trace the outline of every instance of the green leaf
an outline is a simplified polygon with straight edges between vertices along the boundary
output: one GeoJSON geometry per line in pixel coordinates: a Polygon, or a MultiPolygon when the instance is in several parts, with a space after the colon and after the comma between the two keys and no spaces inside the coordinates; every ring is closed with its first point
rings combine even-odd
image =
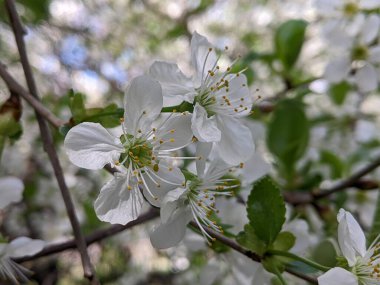
{"type": "Polygon", "coordinates": [[[75,92],[72,90],[70,90],[68,95],[69,97],[69,107],[71,111],[73,119],[75,123],[78,123],[82,121],[82,118],[86,116],[86,112],[84,102],[84,95],[81,93],[75,92]]]}
{"type": "Polygon", "coordinates": [[[269,149],[278,160],[280,168],[287,178],[289,180],[294,173],[295,165],[298,159],[305,153],[309,139],[309,131],[310,125],[305,113],[303,104],[297,100],[287,99],[279,102],[268,125],[267,140],[267,144],[269,149]]]}
{"type": "Polygon", "coordinates": [[[275,32],[275,46],[277,55],[286,70],[289,70],[293,67],[297,60],[301,51],[304,42],[307,23],[303,20],[289,20],[281,25],[275,32]]]}
{"type": "Polygon", "coordinates": [[[339,83],[330,85],[328,93],[332,101],[337,105],[342,105],[344,102],[347,95],[351,88],[350,84],[345,81],[339,83]]]}
{"type": "Polygon", "coordinates": [[[281,273],[285,270],[285,266],[281,259],[275,256],[267,256],[262,260],[262,264],[265,269],[269,272],[276,274],[281,273]]]}
{"type": "Polygon", "coordinates": [[[275,241],[277,236],[281,230],[282,226],[285,221],[285,212],[286,212],[284,200],[280,193],[280,190],[273,180],[268,176],[266,176],[254,183],[253,188],[248,198],[247,207],[248,218],[253,229],[258,238],[264,242],[269,246],[275,241]]]}
{"type": "Polygon", "coordinates": [[[244,227],[244,231],[240,232],[236,237],[236,241],[245,248],[255,253],[260,256],[262,256],[265,252],[267,248],[266,244],[259,238],[257,236],[252,226],[248,224],[247,223],[244,227]]]}
{"type": "MultiPolygon", "coordinates": [[[[380,233],[380,195],[378,194],[376,209],[373,219],[370,234],[368,237],[368,244],[371,244],[380,233]]],[[[380,193],[379,191],[378,193],[380,193]]]]}
{"type": "Polygon", "coordinates": [[[335,249],[333,245],[329,240],[325,240],[318,244],[314,249],[312,255],[312,260],[322,265],[329,267],[335,267],[337,262],[337,254],[335,249]]]}
{"type": "Polygon", "coordinates": [[[32,21],[32,22],[36,23],[42,20],[44,20],[48,18],[49,14],[49,6],[50,0],[32,0],[34,1],[26,0],[19,0],[18,2],[22,4],[27,9],[29,13],[26,14],[28,22],[32,21]]]}
{"type": "Polygon", "coordinates": [[[320,153],[320,161],[322,164],[326,164],[330,167],[331,177],[331,178],[336,179],[340,178],[343,176],[345,169],[345,163],[335,154],[334,153],[327,150],[322,150],[320,153]]]}
{"type": "Polygon", "coordinates": [[[103,108],[98,108],[86,109],[86,117],[83,118],[83,121],[94,122],[102,124],[105,128],[112,128],[117,126],[120,125],[120,118],[123,117],[124,111],[124,110],[120,108],[115,104],[111,104],[103,108]]]}
{"type": "Polygon", "coordinates": [[[287,251],[293,247],[295,243],[296,239],[296,238],[292,233],[285,231],[280,233],[279,233],[272,247],[277,250],[286,251],[287,251]]]}

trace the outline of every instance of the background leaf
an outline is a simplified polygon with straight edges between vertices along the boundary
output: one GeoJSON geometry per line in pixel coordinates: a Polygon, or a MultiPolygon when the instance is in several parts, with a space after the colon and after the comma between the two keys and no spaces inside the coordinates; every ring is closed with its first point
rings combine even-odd
{"type": "Polygon", "coordinates": [[[279,164],[281,170],[289,180],[294,173],[295,165],[298,159],[300,159],[305,152],[309,141],[309,122],[304,111],[304,108],[302,103],[296,100],[291,99],[287,99],[280,102],[274,111],[273,116],[268,126],[267,143],[268,148],[278,160],[279,164]]]}
{"type": "Polygon", "coordinates": [[[276,30],[275,35],[275,46],[277,55],[286,70],[292,69],[298,58],[302,48],[304,42],[307,23],[303,20],[289,20],[283,24],[276,30]]]}

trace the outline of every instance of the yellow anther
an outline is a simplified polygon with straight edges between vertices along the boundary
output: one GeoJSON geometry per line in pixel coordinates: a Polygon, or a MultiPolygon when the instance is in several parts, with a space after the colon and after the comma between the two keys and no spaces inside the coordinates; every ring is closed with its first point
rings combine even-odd
{"type": "Polygon", "coordinates": [[[130,192],[132,189],[133,188],[129,185],[128,184],[127,188],[130,192]]]}
{"type": "Polygon", "coordinates": [[[142,113],[144,116],[146,113],[145,109],[142,113]]]}
{"type": "Polygon", "coordinates": [[[175,131],[175,129],[173,129],[169,131],[171,132],[169,133],[172,133],[172,135],[175,131]]]}
{"type": "Polygon", "coordinates": [[[165,143],[164,142],[162,139],[158,142],[161,144],[165,143]]]}
{"type": "Polygon", "coordinates": [[[175,139],[174,138],[170,138],[169,141],[171,142],[175,142],[175,139]]]}
{"type": "Polygon", "coordinates": [[[211,46],[209,49],[209,52],[213,51],[212,50],[211,46]]]}
{"type": "Polygon", "coordinates": [[[244,163],[241,162],[239,166],[241,168],[245,167],[244,166],[244,163]]]}
{"type": "Polygon", "coordinates": [[[119,120],[121,123],[124,122],[124,118],[119,118],[119,120]]]}
{"type": "Polygon", "coordinates": [[[156,130],[156,128],[152,128],[152,131],[155,132],[156,130]]]}
{"type": "Polygon", "coordinates": [[[120,164],[121,163],[117,160],[113,163],[115,163],[115,165],[119,166],[120,164]]]}

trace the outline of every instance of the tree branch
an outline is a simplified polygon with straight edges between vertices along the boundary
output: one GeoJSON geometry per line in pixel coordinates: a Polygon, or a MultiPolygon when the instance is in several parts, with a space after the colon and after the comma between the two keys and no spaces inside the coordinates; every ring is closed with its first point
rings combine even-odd
{"type": "MultiPolygon", "coordinates": [[[[55,149],[51,132],[43,116],[36,112],[36,115],[40,130],[44,148],[47,153],[53,168],[65,205],[66,209],[73,231],[77,247],[80,254],[85,278],[90,280],[91,284],[99,284],[99,282],[96,278],[94,269],[91,263],[87,250],[87,246],[76,215],[74,205],[64,178],[63,172],[55,149]]],[[[24,33],[24,30],[16,10],[14,0],[6,0],[5,2],[7,13],[8,13],[13,31],[20,56],[21,63],[23,67],[28,87],[31,94],[37,101],[39,97],[37,89],[29,62],[23,37],[24,33]]]]}
{"type": "MultiPolygon", "coordinates": [[[[106,228],[95,231],[85,237],[87,245],[94,243],[112,236],[138,225],[142,224],[159,216],[159,211],[152,207],[149,211],[143,214],[137,219],[125,225],[113,225],[106,228]]],[[[34,255],[30,256],[26,256],[12,259],[16,262],[21,263],[27,261],[35,260],[35,259],[50,255],[64,251],[70,249],[76,248],[75,238],[61,243],[53,244],[47,246],[40,252],[34,255]]]]}

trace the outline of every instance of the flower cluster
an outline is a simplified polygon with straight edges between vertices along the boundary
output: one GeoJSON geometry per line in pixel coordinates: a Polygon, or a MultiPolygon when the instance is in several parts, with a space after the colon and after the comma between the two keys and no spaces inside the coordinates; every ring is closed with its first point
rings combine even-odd
{"type": "Polygon", "coordinates": [[[194,77],[186,77],[175,63],[155,62],[151,67],[148,75],[139,76],[131,81],[125,93],[124,108],[124,117],[120,119],[121,124],[119,128],[108,130],[97,123],[84,122],[70,129],[65,139],[64,145],[70,161],[80,167],[90,169],[100,169],[109,163],[115,170],[114,178],[102,187],[94,205],[96,213],[100,220],[112,223],[125,224],[138,218],[145,199],[152,205],[161,208],[161,223],[153,232],[151,238],[153,245],[159,248],[167,248],[175,245],[182,240],[187,224],[192,220],[196,221],[207,240],[212,239],[203,226],[222,232],[212,216],[217,213],[215,202],[216,197],[222,195],[231,195],[231,189],[237,186],[229,185],[229,179],[223,176],[234,167],[241,167],[255,153],[251,130],[239,119],[250,114],[253,102],[244,73],[231,73],[231,66],[223,68],[218,65],[219,55],[204,36],[194,33],[191,43],[191,60],[194,71],[194,77]],[[186,101],[191,107],[188,111],[180,113],[161,113],[164,103],[169,101],[179,103],[186,101]],[[197,174],[189,173],[179,167],[185,158],[196,160],[197,174]],[[197,150],[194,156],[179,156],[186,147],[186,153],[192,150],[188,146],[196,141],[197,150]],[[211,152],[213,158],[211,162],[207,161],[211,152]]]}
{"type": "Polygon", "coordinates": [[[366,93],[376,90],[379,84],[378,70],[380,66],[380,18],[376,9],[380,8],[380,1],[332,1],[318,0],[316,2],[320,12],[324,19],[322,31],[325,37],[331,44],[333,48],[328,51],[333,55],[327,65],[325,71],[325,78],[331,83],[339,83],[345,80],[350,81],[357,88],[359,92],[366,93]]]}

